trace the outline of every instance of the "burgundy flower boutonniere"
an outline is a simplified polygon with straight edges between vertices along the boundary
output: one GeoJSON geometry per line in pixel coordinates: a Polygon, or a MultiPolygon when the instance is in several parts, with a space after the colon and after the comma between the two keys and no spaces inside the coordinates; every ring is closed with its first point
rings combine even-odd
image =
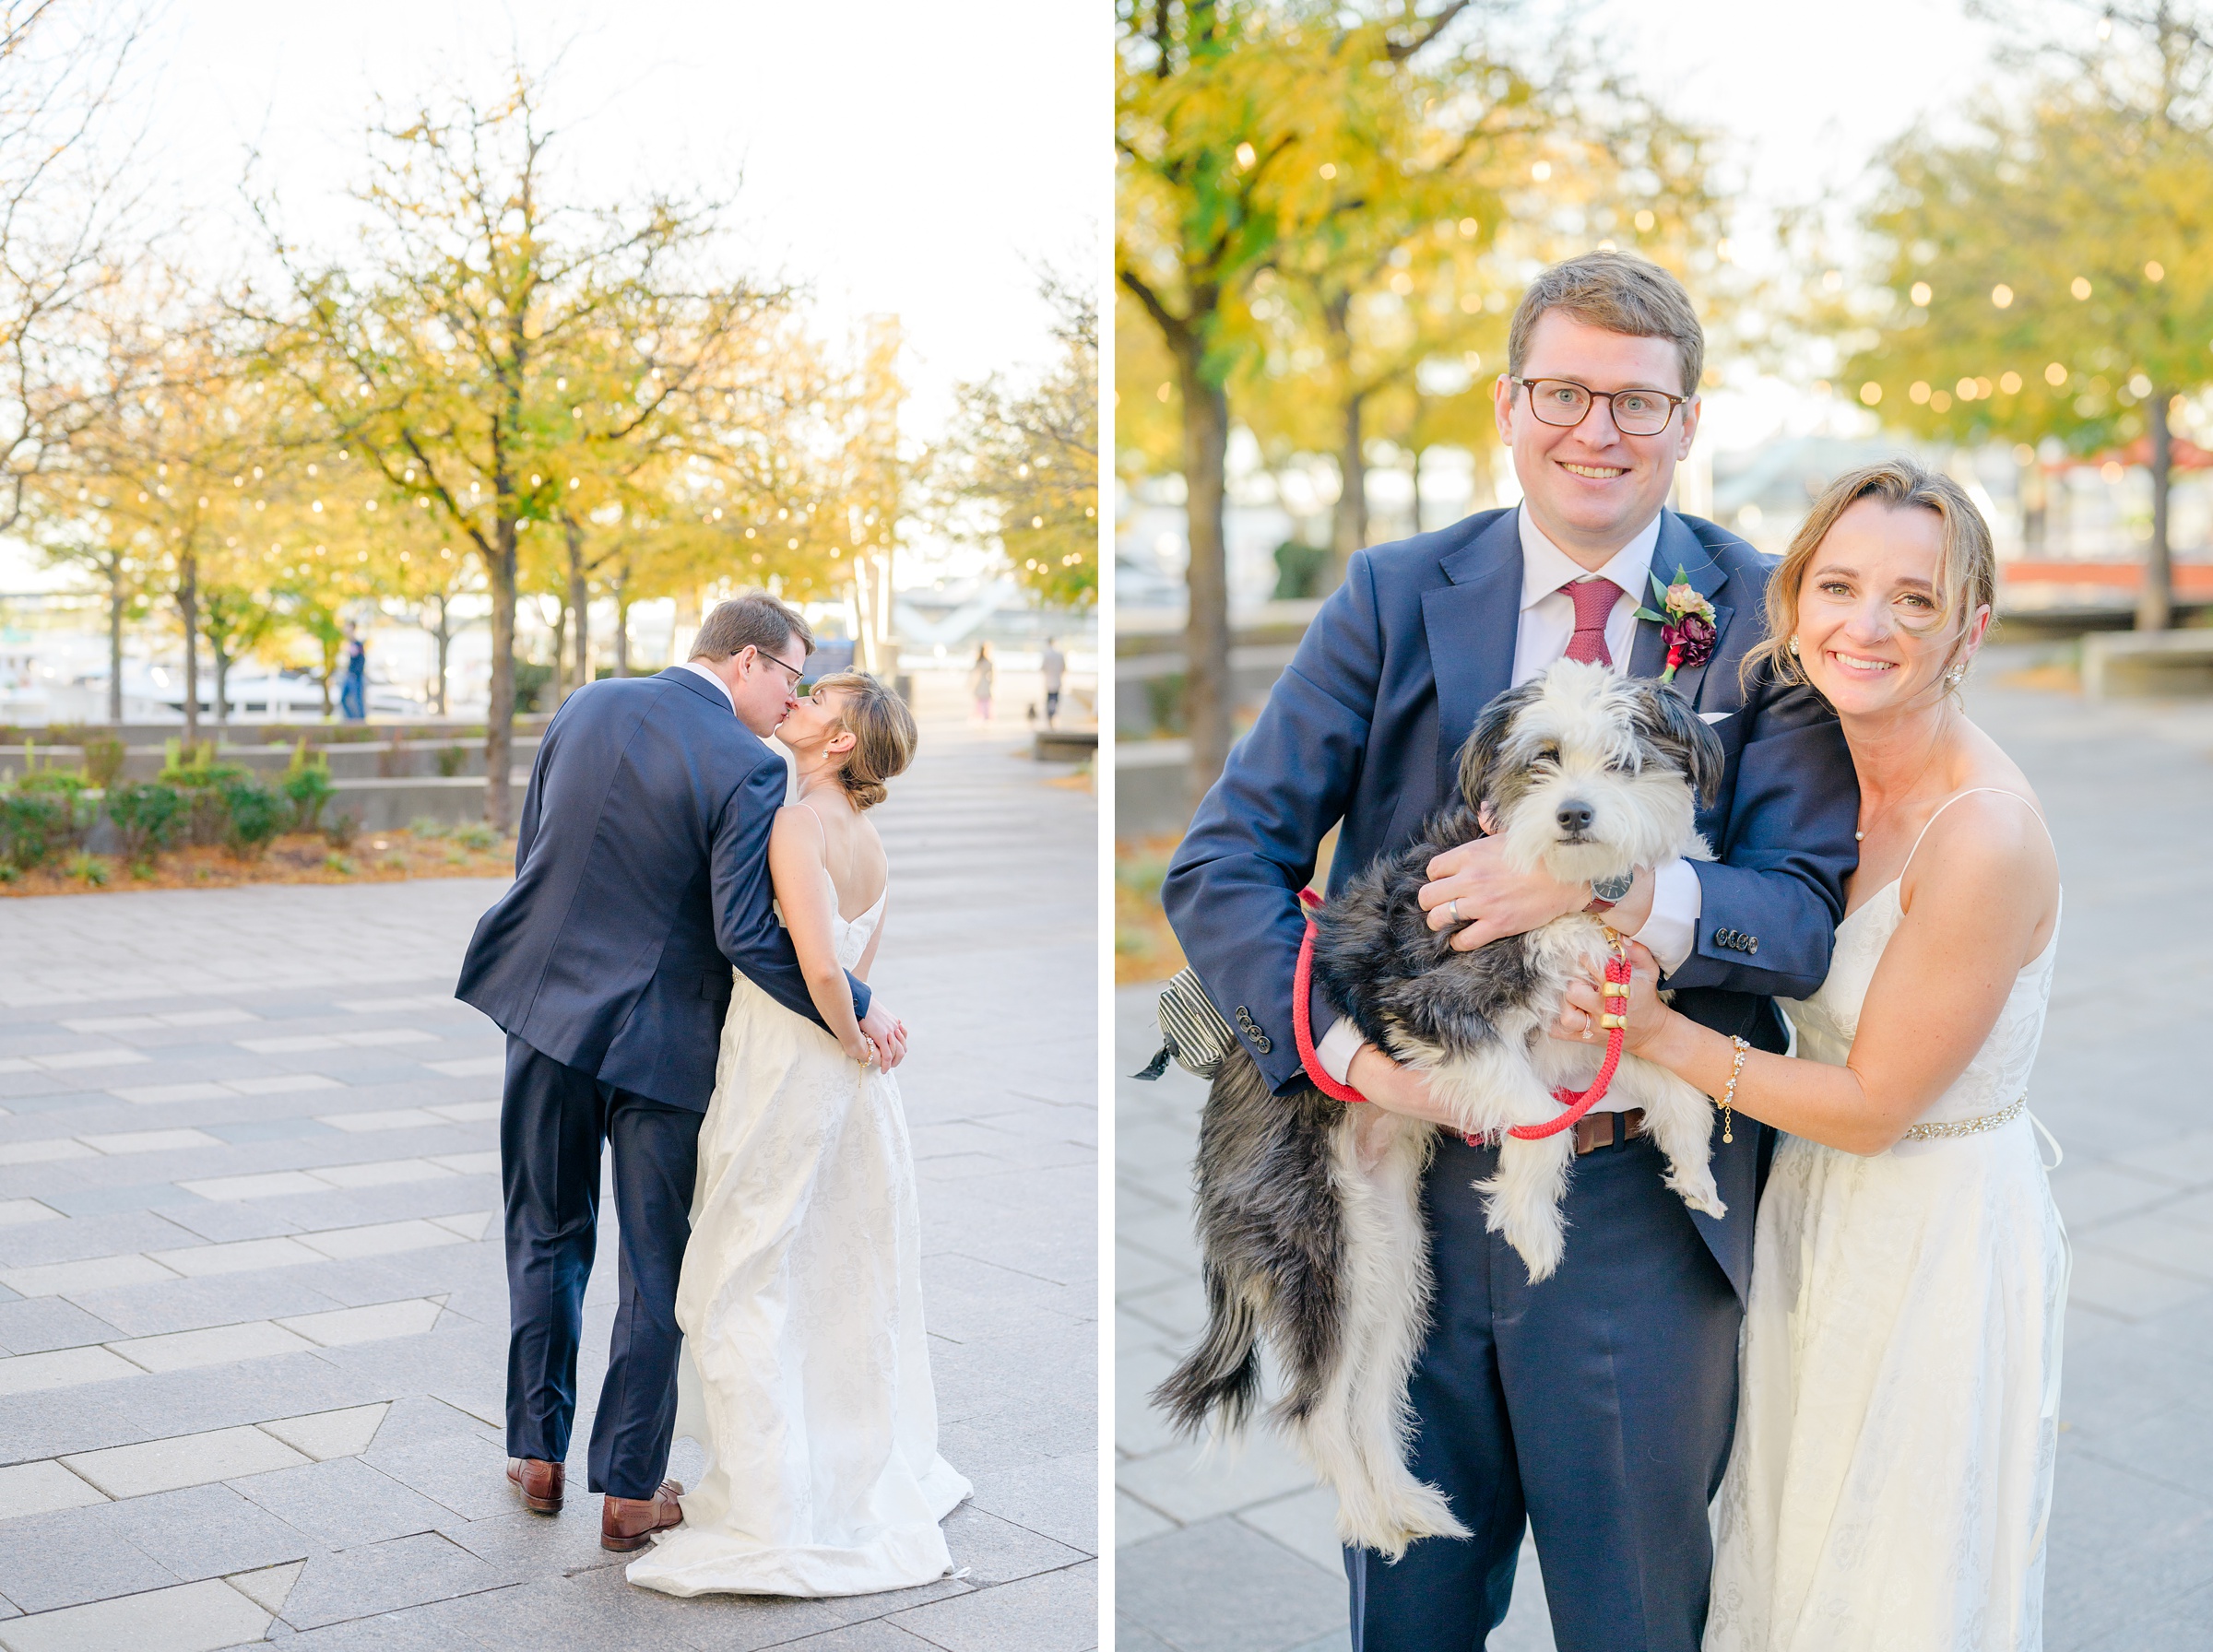
{"type": "Polygon", "coordinates": [[[1673,584],[1663,585],[1656,574],[1648,575],[1664,608],[1664,613],[1639,608],[1636,618],[1662,624],[1662,640],[1666,649],[1666,665],[1660,680],[1672,682],[1679,667],[1701,667],[1711,658],[1717,638],[1714,610],[1710,601],[1688,582],[1686,571],[1679,565],[1673,584]]]}

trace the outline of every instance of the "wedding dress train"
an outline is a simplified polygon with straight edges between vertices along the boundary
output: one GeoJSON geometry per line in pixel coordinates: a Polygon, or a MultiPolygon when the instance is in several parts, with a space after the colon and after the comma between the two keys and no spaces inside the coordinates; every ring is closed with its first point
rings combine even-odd
{"type": "MultiPolygon", "coordinates": [[[[786,1009],[739,974],[723,1035],[715,1094],[700,1135],[697,1191],[676,1307],[685,1339],[676,1430],[705,1446],[709,1467],[683,1502],[684,1519],[626,1569],[631,1582],[680,1597],[728,1591],[822,1598],[925,1585],[953,1567],[940,1522],[972,1489],[941,1457],[920,1295],[920,1231],[908,1137],[894,1077],[854,1063],[822,1028],[786,1009]]],[[[838,961],[849,969],[861,958],[884,908],[882,897],[858,920],[835,919],[838,961]]]]}
{"type": "MultiPolygon", "coordinates": [[[[1900,1142],[1885,1153],[1863,1157],[1785,1136],[1758,1209],[1734,1446],[1714,1511],[1717,1550],[1704,1652],[2035,1652],[2041,1646],[2046,1531],[2052,1492],[2068,1252],[2031,1120],[2020,1106],[2039,1044],[2057,949],[2053,938],[2018,974],[1987,1041],[1922,1122],[1940,1126],[2012,1115],[1994,1128],[1900,1142]]],[[[1847,1059],[1876,963],[1903,914],[1895,880],[1839,926],[1832,971],[1812,998],[1784,1006],[1798,1032],[1800,1056],[1838,1065],[1847,1059]]]]}

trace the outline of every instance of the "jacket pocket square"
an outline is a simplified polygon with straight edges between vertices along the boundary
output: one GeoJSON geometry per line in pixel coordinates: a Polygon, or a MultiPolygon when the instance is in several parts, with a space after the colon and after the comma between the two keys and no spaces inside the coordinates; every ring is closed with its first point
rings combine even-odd
{"type": "Polygon", "coordinates": [[[1710,725],[1716,725],[1735,714],[1731,711],[1698,713],[1698,714],[1702,721],[1710,725]]]}

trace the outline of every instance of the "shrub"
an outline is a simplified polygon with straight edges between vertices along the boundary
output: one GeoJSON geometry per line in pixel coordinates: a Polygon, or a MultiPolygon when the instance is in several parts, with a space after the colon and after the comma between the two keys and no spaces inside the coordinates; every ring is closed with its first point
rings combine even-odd
{"type": "Polygon", "coordinates": [[[499,842],[499,836],[489,824],[479,821],[456,825],[446,833],[451,841],[465,849],[482,852],[493,849],[499,842]]]}
{"type": "Polygon", "coordinates": [[[432,841],[445,837],[450,830],[447,824],[430,817],[419,817],[411,821],[408,829],[410,834],[419,840],[432,841]]]}
{"type": "Polygon", "coordinates": [[[53,845],[54,853],[66,849],[83,850],[98,820],[98,804],[89,795],[89,782],[79,771],[47,768],[28,773],[16,784],[19,794],[38,796],[52,802],[60,834],[53,845]]]}
{"type": "Polygon", "coordinates": [[[356,874],[358,867],[351,858],[342,854],[334,852],[326,856],[325,863],[325,869],[342,877],[350,877],[356,874]]]}
{"type": "Polygon", "coordinates": [[[20,785],[0,797],[0,858],[18,870],[30,870],[73,842],[74,798],[68,794],[20,785]]]}
{"type": "Polygon", "coordinates": [[[224,788],[245,777],[244,769],[217,761],[217,748],[211,740],[187,749],[179,738],[165,742],[165,763],[159,779],[178,788],[184,798],[184,836],[190,844],[204,845],[226,841],[230,829],[230,812],[224,788]]]}
{"type": "Polygon", "coordinates": [[[256,859],[264,853],[270,840],[281,832],[291,810],[288,800],[282,794],[249,776],[242,775],[224,782],[218,792],[228,815],[223,839],[233,856],[242,860],[256,859]]]}
{"type": "Polygon", "coordinates": [[[165,741],[165,763],[158,778],[167,783],[186,787],[211,787],[245,773],[242,767],[219,762],[217,748],[212,739],[186,748],[179,738],[165,741]]]}
{"type": "Polygon", "coordinates": [[[436,763],[439,774],[445,778],[459,777],[467,768],[469,753],[467,747],[454,745],[443,748],[436,752],[436,763]]]}
{"type": "Polygon", "coordinates": [[[160,782],[116,785],[105,794],[105,809],[118,830],[124,858],[135,865],[149,863],[156,855],[171,846],[183,822],[185,801],[177,787],[160,782]]]}
{"type": "Polygon", "coordinates": [[[331,848],[341,853],[351,846],[359,831],[359,818],[352,814],[339,814],[323,828],[325,839],[331,848]]]}
{"type": "Polygon", "coordinates": [[[84,773],[90,785],[104,791],[120,779],[127,755],[127,749],[120,738],[88,737],[83,746],[84,773]]]}
{"type": "Polygon", "coordinates": [[[278,785],[291,808],[290,830],[317,831],[322,811],[335,792],[326,759],[319,753],[309,756],[304,737],[297,744],[292,759],[278,785]]]}
{"type": "Polygon", "coordinates": [[[101,857],[81,852],[71,859],[66,868],[67,876],[82,879],[94,887],[105,886],[110,879],[111,871],[108,862],[101,857]]]}

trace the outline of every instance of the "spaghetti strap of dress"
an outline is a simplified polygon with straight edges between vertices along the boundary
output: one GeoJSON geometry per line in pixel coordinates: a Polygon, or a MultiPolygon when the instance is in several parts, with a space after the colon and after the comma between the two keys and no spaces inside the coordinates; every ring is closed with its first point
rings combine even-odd
{"type": "Polygon", "coordinates": [[[2006,796],[2022,803],[2035,816],[2050,838],[2049,827],[2041,811],[2027,798],[2006,788],[1983,786],[1964,789],[1947,798],[1933,811],[1917,837],[1895,882],[1901,883],[1923,840],[1938,817],[1954,803],[1967,796],[1985,793],[2006,796]]]}

